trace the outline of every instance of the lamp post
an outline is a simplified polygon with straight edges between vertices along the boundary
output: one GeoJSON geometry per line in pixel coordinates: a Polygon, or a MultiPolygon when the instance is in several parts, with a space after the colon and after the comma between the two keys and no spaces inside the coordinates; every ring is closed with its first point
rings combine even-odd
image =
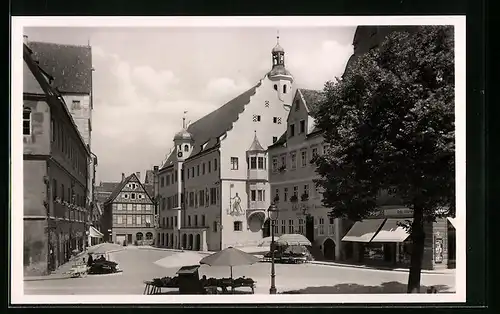
{"type": "Polygon", "coordinates": [[[275,279],[275,243],[274,238],[275,222],[278,216],[278,209],[274,202],[273,202],[268,209],[268,214],[271,221],[271,284],[270,291],[269,289],[270,294],[276,294],[275,279]]]}

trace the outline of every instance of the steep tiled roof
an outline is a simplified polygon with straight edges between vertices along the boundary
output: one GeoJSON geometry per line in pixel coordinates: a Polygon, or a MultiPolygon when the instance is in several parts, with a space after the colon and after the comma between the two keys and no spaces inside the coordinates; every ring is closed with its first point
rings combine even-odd
{"type": "Polygon", "coordinates": [[[127,177],[115,187],[111,194],[108,198],[104,203],[107,203],[113,201],[120,192],[130,180],[132,177],[136,177],[134,173],[127,177]]]}
{"type": "Polygon", "coordinates": [[[104,192],[111,192],[122,182],[101,182],[100,185],[95,187],[96,189],[96,190],[104,192]]]}
{"type": "Polygon", "coordinates": [[[90,94],[91,92],[92,58],[90,46],[85,46],[67,45],[34,41],[27,44],[32,49],[34,58],[45,71],[54,77],[54,86],[62,92],[90,94]]]}
{"type": "Polygon", "coordinates": [[[151,198],[155,197],[154,196],[154,188],[153,184],[145,184],[143,185],[147,193],[150,197],[151,198]]]}
{"type": "Polygon", "coordinates": [[[304,99],[307,108],[310,115],[314,116],[315,110],[316,109],[318,104],[324,99],[324,95],[322,91],[318,90],[304,89],[299,89],[299,91],[302,95],[304,99]]]}
{"type": "Polygon", "coordinates": [[[145,185],[141,183],[139,179],[135,173],[133,173],[127,177],[115,187],[111,194],[108,198],[104,203],[112,202],[118,195],[128,182],[132,180],[132,179],[136,179],[133,182],[135,181],[142,186],[148,195],[151,200],[152,200],[153,194],[153,186],[151,185],[145,185]]]}
{"type": "MultiPolygon", "coordinates": [[[[66,117],[72,125],[73,129],[80,140],[83,147],[87,155],[90,155],[89,147],[85,143],[74,121],[65,104],[63,99],[57,89],[52,86],[50,81],[52,78],[36,61],[33,57],[32,50],[27,45],[23,44],[23,58],[24,62],[23,75],[27,75],[28,80],[30,80],[29,85],[29,91],[23,91],[23,94],[33,92],[40,95],[45,95],[47,102],[51,107],[55,106],[65,113],[66,117]],[[33,84],[32,78],[36,80],[38,84],[33,84]],[[42,93],[38,87],[41,87],[42,93]]],[[[23,86],[25,89],[27,86],[23,86]]]]}
{"type": "MultiPolygon", "coordinates": [[[[216,110],[203,117],[190,125],[187,130],[192,136],[194,143],[193,151],[190,156],[190,158],[195,156],[203,151],[206,151],[215,147],[218,143],[218,138],[231,129],[233,124],[244,110],[245,105],[249,103],[251,96],[253,96],[261,83],[259,83],[230,101],[216,110]]],[[[174,149],[161,169],[164,169],[172,165],[177,155],[177,150],[174,149]]]]}
{"type": "Polygon", "coordinates": [[[153,184],[154,182],[154,172],[151,170],[147,170],[145,176],[145,184],[153,184]]]}

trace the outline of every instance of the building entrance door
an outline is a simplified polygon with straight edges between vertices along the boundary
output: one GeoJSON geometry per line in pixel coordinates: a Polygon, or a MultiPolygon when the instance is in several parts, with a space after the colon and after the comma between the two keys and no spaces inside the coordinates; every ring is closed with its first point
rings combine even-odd
{"type": "Polygon", "coordinates": [[[116,243],[121,245],[125,242],[126,236],[123,234],[119,234],[117,235],[116,236],[116,243]]]}
{"type": "Polygon", "coordinates": [[[306,237],[312,244],[314,241],[314,218],[311,216],[306,216],[306,237]]]}
{"type": "Polygon", "coordinates": [[[270,235],[270,219],[266,219],[264,223],[263,230],[263,238],[269,237],[270,235]]]}
{"type": "Polygon", "coordinates": [[[132,234],[128,234],[127,237],[127,244],[131,244],[133,242],[132,238],[132,234]]]}
{"type": "Polygon", "coordinates": [[[330,260],[335,260],[335,243],[332,239],[328,238],[329,239],[326,239],[323,245],[323,251],[325,259],[330,260]]]}

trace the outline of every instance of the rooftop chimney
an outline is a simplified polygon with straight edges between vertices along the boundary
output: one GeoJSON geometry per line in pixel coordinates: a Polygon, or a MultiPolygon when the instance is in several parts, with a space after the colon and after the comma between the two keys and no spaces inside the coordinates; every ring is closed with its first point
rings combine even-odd
{"type": "Polygon", "coordinates": [[[135,173],[139,181],[140,181],[141,178],[140,177],[141,173],[139,172],[137,172],[135,173]]]}
{"type": "Polygon", "coordinates": [[[27,35],[23,35],[23,40],[24,44],[26,44],[27,46],[28,42],[28,36],[27,35]]]}
{"type": "Polygon", "coordinates": [[[122,181],[121,179],[122,183],[125,179],[125,175],[126,174],[122,173],[122,181]]]}

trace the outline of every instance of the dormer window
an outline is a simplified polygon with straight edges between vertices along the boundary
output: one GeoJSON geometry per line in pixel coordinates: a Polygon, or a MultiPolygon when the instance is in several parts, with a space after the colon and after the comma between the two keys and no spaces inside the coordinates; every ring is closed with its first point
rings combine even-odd
{"type": "Polygon", "coordinates": [[[305,133],[305,120],[301,120],[300,122],[300,126],[299,133],[305,133]]]}
{"type": "Polygon", "coordinates": [[[131,199],[136,199],[136,194],[135,193],[131,193],[131,199]]]}
{"type": "Polygon", "coordinates": [[[187,145],[184,145],[184,151],[187,152],[189,151],[189,145],[185,144],[187,145]]]}
{"type": "Polygon", "coordinates": [[[289,137],[293,137],[295,134],[295,125],[293,124],[291,124],[289,130],[290,130],[289,133],[289,137]]]}

